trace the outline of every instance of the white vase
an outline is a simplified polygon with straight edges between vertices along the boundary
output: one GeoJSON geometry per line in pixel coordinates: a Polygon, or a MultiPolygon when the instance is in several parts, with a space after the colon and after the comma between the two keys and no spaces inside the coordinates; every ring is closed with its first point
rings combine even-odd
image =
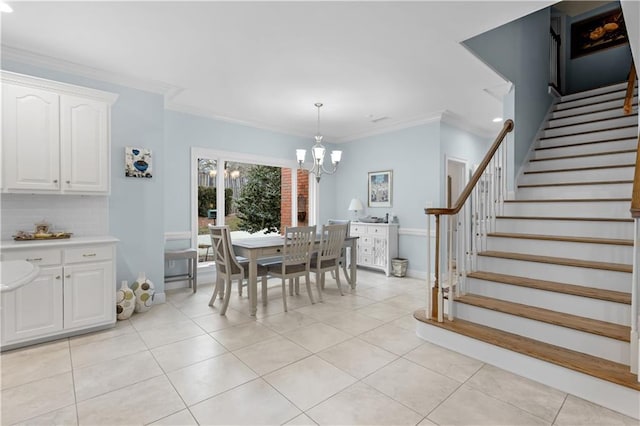
{"type": "Polygon", "coordinates": [[[116,311],[118,320],[125,320],[129,318],[134,311],[136,302],[136,298],[134,293],[128,286],[128,282],[126,281],[122,281],[120,289],[116,292],[116,311]]]}
{"type": "Polygon", "coordinates": [[[146,278],[145,272],[140,272],[136,280],[131,287],[136,297],[135,312],[145,312],[149,310],[153,304],[153,301],[155,292],[155,288],[152,282],[146,278]]]}

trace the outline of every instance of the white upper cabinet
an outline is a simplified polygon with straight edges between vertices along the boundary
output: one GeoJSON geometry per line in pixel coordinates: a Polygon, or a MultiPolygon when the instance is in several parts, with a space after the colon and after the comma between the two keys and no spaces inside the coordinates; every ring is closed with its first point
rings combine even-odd
{"type": "Polygon", "coordinates": [[[59,96],[53,92],[7,84],[3,84],[2,136],[4,177],[3,184],[5,188],[19,190],[25,189],[32,190],[57,191],[60,187],[60,177],[59,145],[60,137],[59,114],[59,96]]]}
{"type": "Polygon", "coordinates": [[[2,71],[2,123],[2,163],[3,167],[2,186],[4,192],[30,193],[108,194],[110,189],[110,107],[117,98],[114,94],[2,71]]]}

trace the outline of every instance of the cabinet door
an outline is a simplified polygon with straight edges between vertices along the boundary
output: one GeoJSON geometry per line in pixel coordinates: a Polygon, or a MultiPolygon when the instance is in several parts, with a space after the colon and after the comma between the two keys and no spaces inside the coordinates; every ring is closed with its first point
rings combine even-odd
{"type": "Polygon", "coordinates": [[[64,267],[64,326],[65,330],[81,328],[110,323],[115,321],[115,284],[113,280],[113,262],[100,262],[98,263],[90,263],[64,267]]]}
{"type": "Polygon", "coordinates": [[[60,189],[59,174],[59,140],[59,96],[53,92],[4,83],[2,98],[2,141],[3,187],[7,190],[29,190],[56,191],[60,189]]]}
{"type": "Polygon", "coordinates": [[[386,270],[388,261],[387,242],[387,238],[373,238],[373,264],[386,270]]]}
{"type": "Polygon", "coordinates": [[[63,192],[104,193],[109,192],[109,122],[108,105],[103,102],[73,96],[63,95],[60,101],[60,116],[62,180],[62,188],[63,192]]]}
{"type": "Polygon", "coordinates": [[[2,311],[2,344],[9,344],[52,334],[63,330],[63,290],[62,267],[53,267],[49,268],[41,268],[40,273],[32,282],[12,291],[2,293],[1,297],[2,311]]]}

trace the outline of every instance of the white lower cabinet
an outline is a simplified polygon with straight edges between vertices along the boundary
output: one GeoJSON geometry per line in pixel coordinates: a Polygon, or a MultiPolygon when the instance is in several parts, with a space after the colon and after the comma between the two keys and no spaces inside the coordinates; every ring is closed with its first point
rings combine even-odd
{"type": "Polygon", "coordinates": [[[115,310],[115,303],[110,296],[114,285],[112,261],[82,265],[66,266],[64,270],[64,329],[69,330],[83,328],[111,321],[115,310]]]}
{"type": "Polygon", "coordinates": [[[115,324],[115,289],[114,272],[115,244],[103,245],[89,245],[69,248],[13,250],[2,249],[2,260],[26,260],[38,265],[40,269],[39,275],[31,282],[12,291],[6,291],[1,294],[2,333],[0,339],[2,350],[38,341],[74,334],[87,330],[115,324]]]}
{"type": "Polygon", "coordinates": [[[350,228],[350,235],[358,237],[357,248],[357,265],[382,270],[389,277],[391,268],[391,259],[398,256],[398,224],[372,224],[357,222],[352,222],[350,228]]]}
{"type": "Polygon", "coordinates": [[[63,294],[62,267],[40,268],[40,274],[32,282],[13,291],[2,293],[2,344],[22,341],[60,332],[63,330],[63,309],[62,300],[63,294]]]}

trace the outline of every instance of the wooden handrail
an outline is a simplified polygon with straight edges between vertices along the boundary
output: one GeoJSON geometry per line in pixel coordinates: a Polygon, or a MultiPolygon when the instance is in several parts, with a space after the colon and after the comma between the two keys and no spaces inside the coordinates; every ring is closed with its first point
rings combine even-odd
{"type": "Polygon", "coordinates": [[[635,85],[636,75],[636,71],[634,62],[632,61],[631,68],[629,73],[629,77],[627,87],[626,94],[623,106],[624,112],[626,114],[630,114],[632,110],[632,102],[634,89],[635,85]]]}
{"type": "MultiPolygon", "coordinates": [[[[438,294],[441,290],[439,281],[440,267],[440,215],[454,215],[459,212],[470,195],[505,138],[507,134],[513,130],[514,126],[513,120],[509,119],[505,121],[502,129],[470,180],[457,200],[455,205],[449,208],[426,208],[424,212],[428,215],[435,214],[435,276],[434,285],[431,289],[431,317],[438,320],[439,305],[438,300],[438,294]]],[[[449,297],[453,297],[453,292],[450,287],[449,297]]]]}
{"type": "Polygon", "coordinates": [[[632,194],[631,207],[630,211],[633,218],[640,218],[640,135],[638,138],[638,147],[636,157],[636,163],[633,183],[632,194]]]}
{"type": "Polygon", "coordinates": [[[507,134],[513,130],[514,126],[513,120],[509,119],[505,121],[502,129],[498,135],[494,142],[470,180],[457,200],[454,206],[450,208],[425,208],[425,214],[442,215],[453,215],[458,213],[472,192],[477,183],[507,134]]]}

